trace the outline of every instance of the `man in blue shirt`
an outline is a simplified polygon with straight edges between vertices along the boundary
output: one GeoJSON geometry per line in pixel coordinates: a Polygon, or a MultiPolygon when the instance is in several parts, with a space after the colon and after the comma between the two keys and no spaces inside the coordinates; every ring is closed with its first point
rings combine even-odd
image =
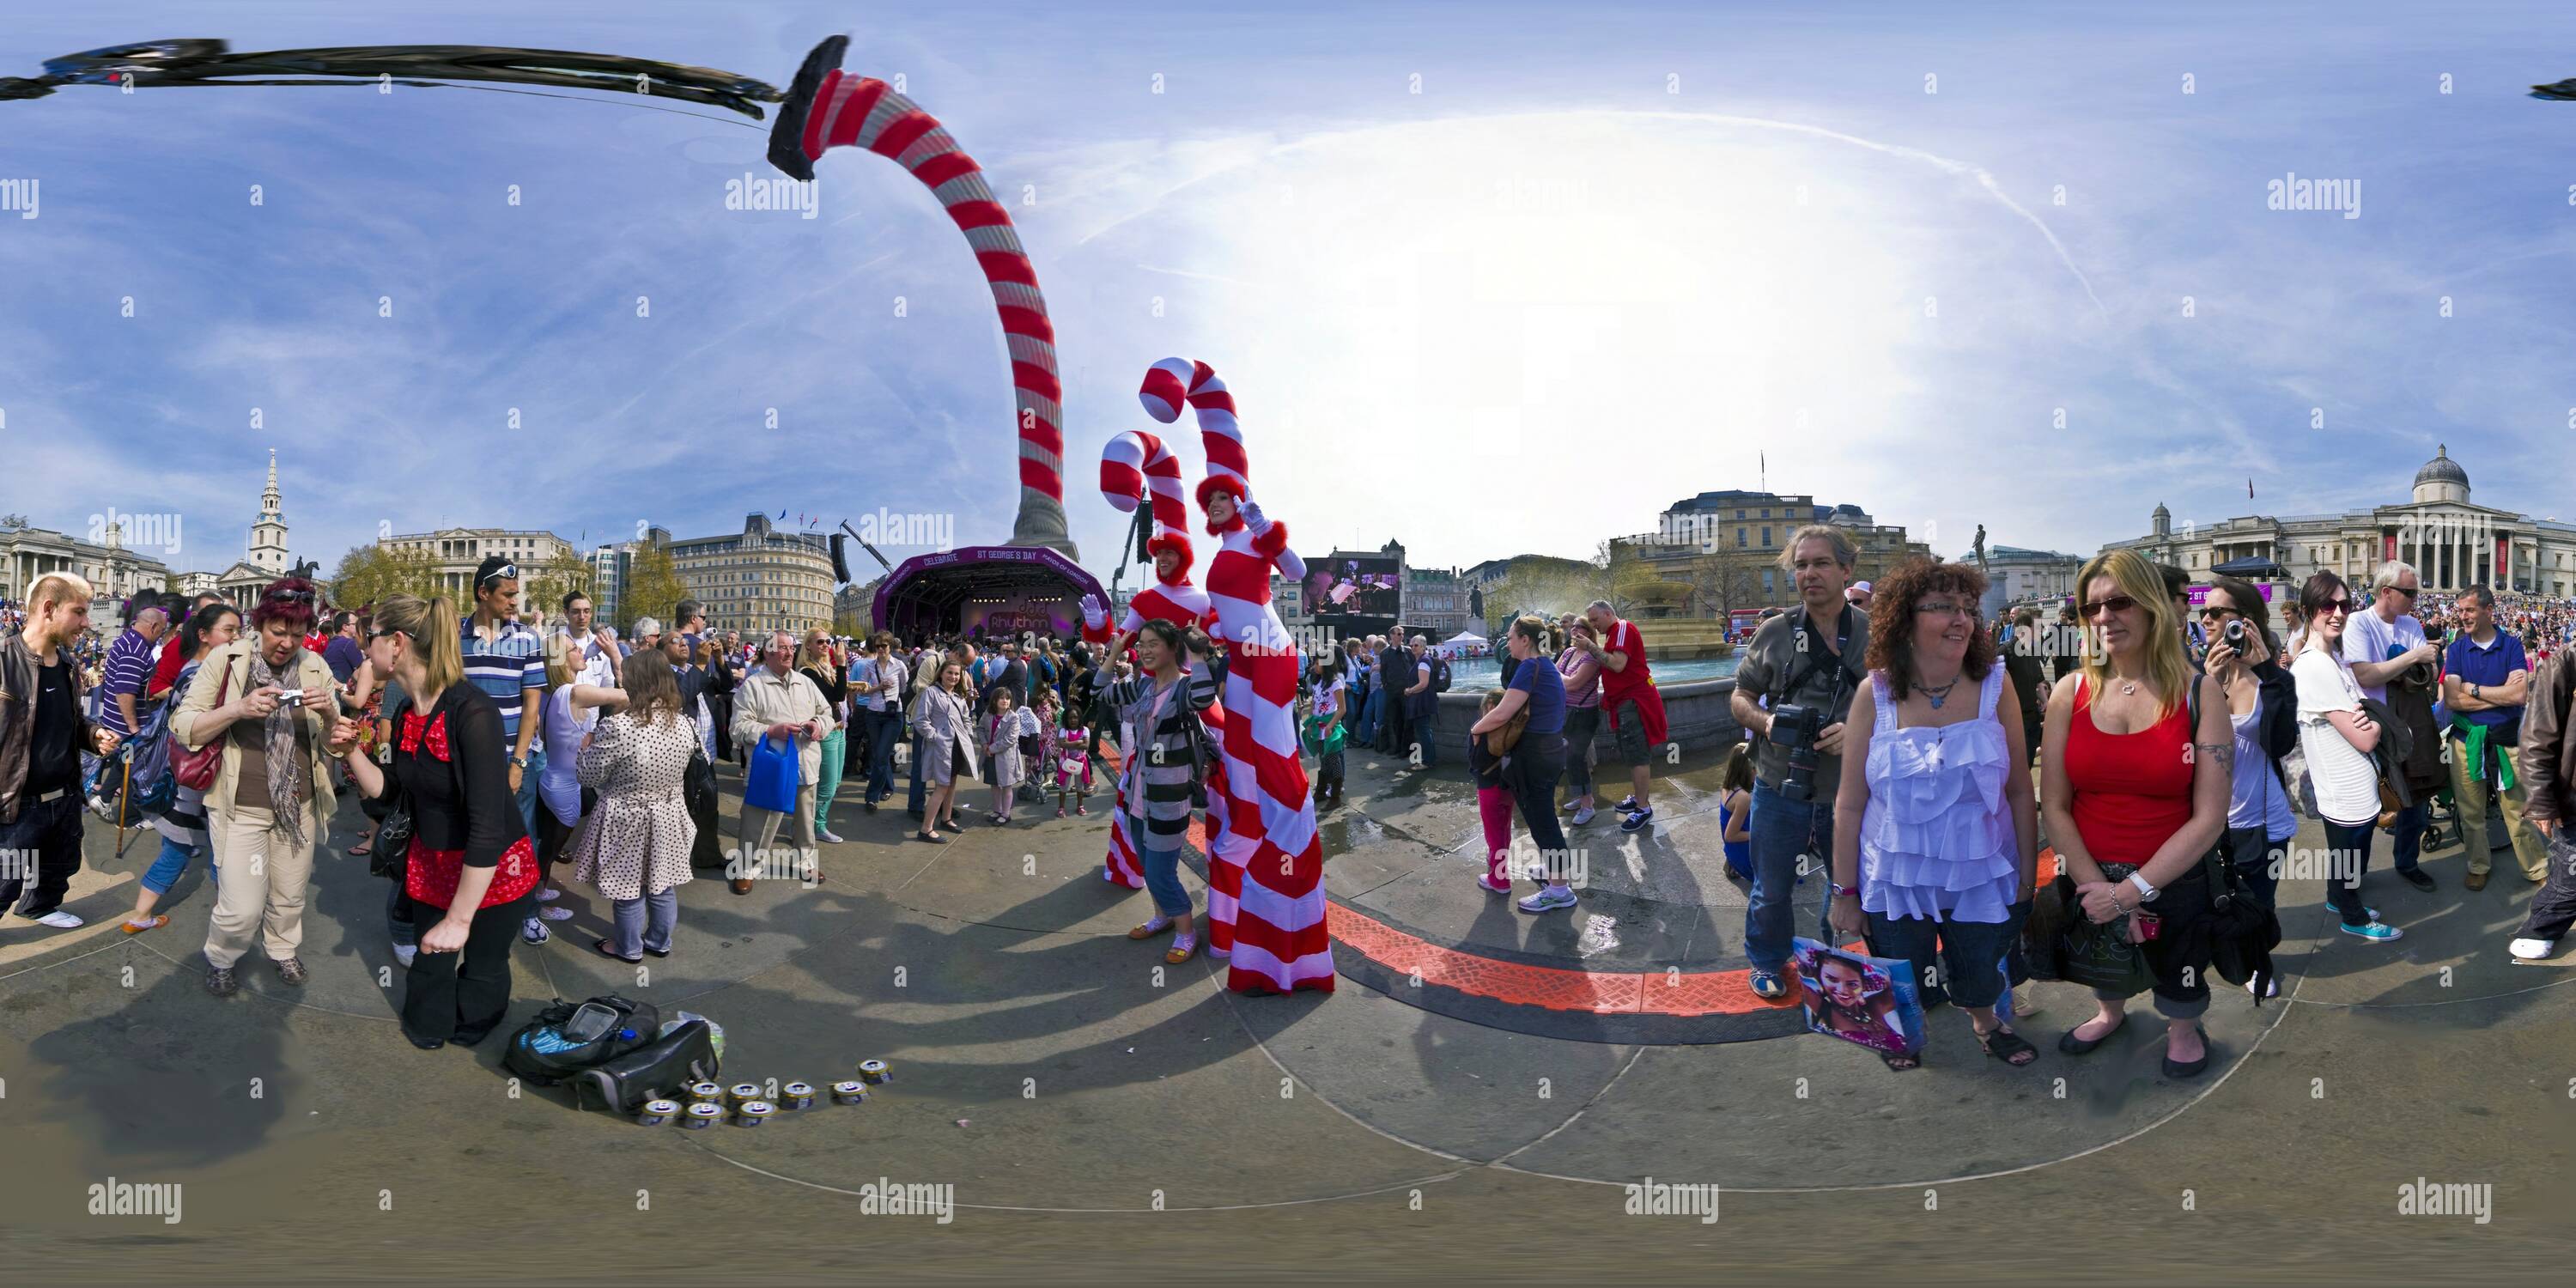
{"type": "Polygon", "coordinates": [[[350,684],[355,673],[365,660],[361,643],[356,638],[357,614],[344,610],[333,614],[330,620],[331,637],[323,651],[323,658],[337,681],[343,685],[350,684]]]}
{"type": "Polygon", "coordinates": [[[2522,641],[2495,626],[2493,593],[2480,586],[2463,593],[2457,607],[2465,632],[2446,649],[2442,697],[2451,716],[2450,773],[2469,859],[2465,888],[2478,891],[2486,884],[2492,861],[2485,826],[2491,784],[2501,788],[2502,806],[2513,851],[2526,877],[2536,884],[2547,877],[2546,845],[2525,816],[2526,789],[2519,780],[2516,753],[2531,671],[2522,641]]]}
{"type": "MultiPolygon", "coordinates": [[[[510,757],[509,783],[530,835],[534,836],[539,780],[545,764],[542,744],[536,741],[545,684],[545,652],[538,632],[518,620],[519,567],[508,557],[491,556],[479,564],[474,583],[475,609],[461,625],[460,644],[465,679],[491,697],[501,713],[510,757]]],[[[548,936],[541,918],[530,916],[523,927],[523,939],[542,944],[548,936]]]]}

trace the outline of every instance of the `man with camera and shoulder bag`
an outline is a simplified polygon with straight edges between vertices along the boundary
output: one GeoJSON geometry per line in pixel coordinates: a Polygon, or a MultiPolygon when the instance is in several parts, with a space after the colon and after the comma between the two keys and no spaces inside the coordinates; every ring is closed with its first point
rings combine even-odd
{"type": "MultiPolygon", "coordinates": [[[[1856,689],[1868,643],[1868,616],[1844,599],[1858,551],[1847,534],[1828,525],[1801,526],[1791,537],[1780,560],[1800,594],[1800,607],[1764,622],[1744,651],[1729,708],[1754,741],[1757,779],[1751,803],[1750,850],[1754,873],[1746,917],[1745,942],[1753,992],[1768,1002],[1788,997],[1784,971],[1793,946],[1793,893],[1804,870],[1823,869],[1834,839],[1832,803],[1840,783],[1845,712],[1856,689]]],[[[1819,938],[1834,938],[1820,920],[1819,938]]]]}

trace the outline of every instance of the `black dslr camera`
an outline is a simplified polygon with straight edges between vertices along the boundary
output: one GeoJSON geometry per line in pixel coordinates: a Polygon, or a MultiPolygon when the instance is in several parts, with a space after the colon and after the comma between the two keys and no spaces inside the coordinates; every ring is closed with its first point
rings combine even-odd
{"type": "Polygon", "coordinates": [[[1778,792],[1785,800],[1811,802],[1814,797],[1814,774],[1821,760],[1815,742],[1824,724],[1821,710],[1788,702],[1775,709],[1770,726],[1770,740],[1788,751],[1788,768],[1778,792]]]}

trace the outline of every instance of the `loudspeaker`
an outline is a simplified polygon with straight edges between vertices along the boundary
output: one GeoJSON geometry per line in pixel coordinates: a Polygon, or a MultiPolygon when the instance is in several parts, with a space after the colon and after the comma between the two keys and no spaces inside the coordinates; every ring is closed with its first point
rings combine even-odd
{"type": "Polygon", "coordinates": [[[845,537],[841,534],[835,533],[830,536],[830,553],[836,584],[848,584],[854,580],[849,573],[845,557],[845,537]]]}

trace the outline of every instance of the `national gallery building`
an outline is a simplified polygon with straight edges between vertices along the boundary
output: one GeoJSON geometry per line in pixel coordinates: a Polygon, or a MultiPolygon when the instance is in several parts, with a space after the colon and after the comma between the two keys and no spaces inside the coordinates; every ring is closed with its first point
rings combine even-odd
{"type": "Polygon", "coordinates": [[[2458,591],[2475,585],[2552,597],[2576,594],[2576,523],[2536,518],[2471,503],[2469,477],[2445,446],[2415,474],[2411,501],[2334,515],[2242,516],[2211,525],[2186,524],[2176,533],[2169,511],[2161,503],[2153,510],[2151,535],[2106,546],[2136,550],[2155,562],[2182,567],[2197,585],[2221,575],[2299,583],[2321,568],[2334,571],[2356,589],[2364,588],[2377,565],[2392,558],[2413,565],[2427,591],[2458,591]]]}

